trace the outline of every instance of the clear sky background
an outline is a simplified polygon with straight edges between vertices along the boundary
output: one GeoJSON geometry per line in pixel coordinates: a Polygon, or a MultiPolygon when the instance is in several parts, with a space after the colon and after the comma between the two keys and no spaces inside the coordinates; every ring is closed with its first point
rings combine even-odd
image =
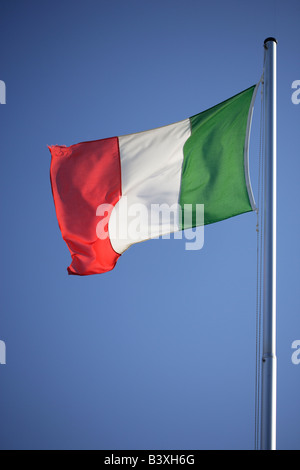
{"type": "MultiPolygon", "coordinates": [[[[263,40],[274,35],[278,40],[278,328],[278,449],[299,449],[300,387],[300,366],[292,363],[292,342],[300,339],[299,268],[299,146],[300,105],[291,103],[292,81],[300,79],[299,54],[299,26],[300,4],[298,0],[274,1],[131,0],[21,1],[2,0],[0,7],[0,79],[6,82],[6,105],[0,105],[1,308],[0,337],[7,347],[7,365],[0,365],[0,448],[9,449],[253,449],[254,443],[256,268],[256,213],[246,214],[206,227],[204,248],[196,252],[185,250],[185,240],[154,240],[134,245],[120,258],[115,269],[107,274],[83,277],[66,275],[71,256],[58,228],[49,179],[50,154],[46,145],[70,145],[78,142],[131,133],[179,121],[211,107],[257,82],[262,74],[263,40]]],[[[256,101],[250,149],[250,167],[253,190],[257,194],[260,93],[256,101]]]]}

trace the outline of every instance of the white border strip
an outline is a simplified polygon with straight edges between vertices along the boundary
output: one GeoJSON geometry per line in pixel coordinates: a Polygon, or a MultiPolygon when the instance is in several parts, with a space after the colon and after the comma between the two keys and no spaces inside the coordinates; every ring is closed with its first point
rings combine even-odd
{"type": "Polygon", "coordinates": [[[258,88],[261,82],[263,77],[262,76],[260,80],[257,84],[254,90],[249,110],[248,117],[246,132],[244,148],[244,167],[246,184],[249,198],[252,210],[254,211],[257,209],[253,193],[250,179],[249,164],[249,153],[250,135],[252,120],[254,105],[258,88]]]}

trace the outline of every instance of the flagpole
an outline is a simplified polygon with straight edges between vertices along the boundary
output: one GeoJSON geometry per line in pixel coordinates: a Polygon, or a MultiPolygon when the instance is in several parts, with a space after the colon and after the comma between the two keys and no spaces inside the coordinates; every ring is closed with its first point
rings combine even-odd
{"type": "Polygon", "coordinates": [[[277,41],[273,38],[268,38],[264,41],[265,55],[264,86],[265,126],[265,181],[264,204],[264,250],[263,289],[263,316],[262,373],[261,420],[261,450],[276,450],[276,398],[277,376],[276,339],[276,144],[276,123],[277,119],[276,112],[276,55],[277,41]]]}

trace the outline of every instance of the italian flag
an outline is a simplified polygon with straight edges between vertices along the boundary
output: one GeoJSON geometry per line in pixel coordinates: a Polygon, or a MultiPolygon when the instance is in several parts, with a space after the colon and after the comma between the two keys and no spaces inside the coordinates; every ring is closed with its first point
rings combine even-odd
{"type": "Polygon", "coordinates": [[[210,224],[256,209],[250,183],[248,159],[249,139],[252,115],[257,86],[253,86],[231,98],[193,117],[165,126],[133,134],[80,143],[68,147],[56,145],[49,147],[52,156],[50,172],[52,190],[59,227],[72,256],[72,262],[68,269],[69,274],[84,275],[103,273],[113,269],[120,255],[132,244],[162,235],[203,224],[210,224]],[[197,218],[199,204],[204,206],[204,217],[197,218]]]}

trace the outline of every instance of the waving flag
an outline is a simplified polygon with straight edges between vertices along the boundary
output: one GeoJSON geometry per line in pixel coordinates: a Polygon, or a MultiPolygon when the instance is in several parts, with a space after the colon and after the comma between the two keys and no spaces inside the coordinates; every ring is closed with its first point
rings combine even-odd
{"type": "Polygon", "coordinates": [[[72,262],[68,269],[69,274],[85,275],[103,273],[113,269],[120,255],[132,244],[168,233],[215,222],[255,209],[248,171],[248,152],[250,128],[256,87],[253,86],[231,98],[193,117],[162,127],[133,134],[80,143],[67,147],[58,145],[49,147],[52,157],[50,174],[56,213],[62,235],[71,252],[72,262]],[[197,219],[197,207],[200,203],[204,205],[204,220],[200,223],[197,219]],[[136,229],[134,237],[129,229],[133,216],[136,229]],[[172,218],[164,216],[163,208],[169,208],[168,215],[172,214],[172,218]]]}

